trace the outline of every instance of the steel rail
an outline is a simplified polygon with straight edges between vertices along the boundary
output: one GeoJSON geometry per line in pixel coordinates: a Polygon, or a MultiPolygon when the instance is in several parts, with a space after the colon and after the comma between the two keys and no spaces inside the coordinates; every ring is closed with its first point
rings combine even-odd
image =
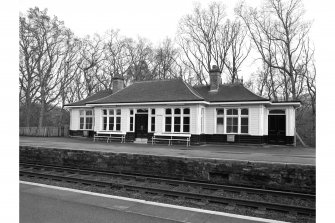
{"type": "Polygon", "coordinates": [[[115,177],[140,179],[149,181],[150,182],[155,182],[159,183],[163,182],[167,184],[176,184],[189,186],[200,187],[204,189],[213,190],[221,190],[230,192],[237,193],[245,192],[251,194],[269,194],[275,196],[284,196],[292,198],[293,197],[315,201],[315,194],[308,194],[293,192],[281,191],[265,189],[254,188],[237,186],[216,184],[200,182],[184,180],[179,180],[166,178],[147,176],[135,174],[129,174],[105,171],[101,171],[89,169],[68,167],[50,165],[27,163],[20,163],[20,165],[33,167],[48,168],[61,170],[72,171],[78,172],[84,174],[97,174],[110,176],[115,177]]]}
{"type": "Polygon", "coordinates": [[[182,198],[187,199],[199,200],[211,203],[218,203],[228,205],[232,205],[248,207],[258,209],[265,211],[266,210],[276,211],[288,213],[301,214],[311,216],[315,216],[315,208],[303,207],[295,206],[284,204],[279,204],[267,202],[247,200],[238,198],[228,198],[219,196],[211,195],[207,195],[196,193],[175,191],[171,190],[155,188],[146,186],[141,186],[124,183],[118,183],[79,178],[71,176],[61,176],[53,174],[40,173],[20,170],[20,176],[25,175],[29,177],[36,177],[43,178],[60,181],[64,181],[72,183],[81,183],[85,185],[103,186],[105,187],[107,186],[113,188],[125,188],[126,190],[137,191],[142,191],[149,194],[160,194],[164,196],[174,197],[178,197],[182,198]]]}

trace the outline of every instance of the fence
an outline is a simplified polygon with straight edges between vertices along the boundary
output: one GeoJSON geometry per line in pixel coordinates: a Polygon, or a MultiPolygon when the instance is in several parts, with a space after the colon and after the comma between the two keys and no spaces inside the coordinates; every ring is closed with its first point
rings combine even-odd
{"type": "Polygon", "coordinates": [[[31,136],[50,137],[65,137],[69,136],[69,126],[60,126],[58,127],[20,127],[19,134],[21,136],[31,136]]]}

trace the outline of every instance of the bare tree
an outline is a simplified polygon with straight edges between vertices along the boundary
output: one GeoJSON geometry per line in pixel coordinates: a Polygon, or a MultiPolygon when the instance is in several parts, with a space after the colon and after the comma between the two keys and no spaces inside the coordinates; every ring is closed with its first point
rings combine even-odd
{"type": "Polygon", "coordinates": [[[79,52],[80,56],[77,62],[82,79],[83,83],[84,83],[85,93],[87,96],[91,96],[95,92],[97,91],[99,83],[97,79],[98,74],[101,70],[101,63],[103,59],[103,43],[101,37],[98,35],[96,33],[92,39],[88,36],[85,38],[80,40],[80,50],[79,52]]]}
{"type": "Polygon", "coordinates": [[[252,40],[261,56],[262,60],[272,69],[277,69],[281,75],[284,75],[282,79],[284,81],[285,97],[291,96],[292,100],[296,100],[302,92],[301,88],[302,84],[301,82],[302,78],[299,70],[304,59],[303,51],[311,24],[303,20],[304,10],[301,0],[290,0],[286,1],[282,0],[267,0],[266,2],[260,10],[249,8],[247,8],[242,4],[238,7],[236,11],[247,27],[252,40]]]}
{"type": "Polygon", "coordinates": [[[28,128],[30,126],[30,122],[32,105],[38,100],[37,95],[39,90],[39,86],[37,82],[37,74],[36,70],[37,68],[37,64],[40,59],[41,55],[36,52],[37,41],[33,36],[33,29],[28,19],[20,15],[19,25],[20,23],[19,32],[19,46],[20,51],[19,58],[19,67],[20,75],[19,79],[20,87],[20,104],[25,107],[25,124],[28,128]]]}
{"type": "MultiPolygon", "coordinates": [[[[69,76],[63,76],[62,67],[65,46],[68,39],[72,37],[72,33],[64,26],[63,22],[58,20],[56,16],[52,18],[47,15],[47,10],[40,11],[37,7],[29,10],[26,20],[29,25],[24,27],[29,28],[26,32],[21,32],[28,34],[29,38],[33,39],[34,45],[29,47],[29,51],[36,60],[27,62],[26,71],[30,72],[34,72],[36,84],[38,87],[37,98],[36,98],[40,105],[39,120],[39,127],[43,127],[45,113],[50,109],[57,105],[58,100],[61,90],[59,89],[61,81],[67,79],[69,76]]],[[[23,36],[22,40],[26,39],[23,36]]]]}
{"type": "Polygon", "coordinates": [[[127,84],[132,82],[135,81],[152,80],[153,78],[151,71],[151,69],[153,62],[153,53],[152,44],[147,40],[142,38],[138,38],[136,42],[132,40],[128,42],[128,50],[130,58],[130,66],[128,70],[127,69],[127,74],[125,79],[127,84]]]}
{"type": "Polygon", "coordinates": [[[234,83],[237,78],[238,80],[238,72],[242,64],[248,56],[251,50],[251,44],[247,43],[248,39],[246,39],[247,37],[247,31],[240,21],[236,20],[232,23],[231,28],[231,36],[232,36],[231,40],[231,44],[229,52],[229,55],[225,61],[225,64],[229,74],[229,78],[231,83],[234,83]]]}
{"type": "Polygon", "coordinates": [[[162,79],[175,78],[179,76],[178,70],[178,66],[177,62],[178,52],[177,48],[174,47],[174,43],[171,39],[167,38],[158,47],[154,49],[152,74],[155,79],[162,79]]]}
{"type": "Polygon", "coordinates": [[[111,30],[106,33],[105,38],[104,46],[102,66],[102,71],[97,77],[98,81],[103,85],[105,89],[111,89],[112,85],[112,77],[117,76],[124,77],[130,65],[131,60],[130,59],[128,46],[130,39],[120,36],[118,30],[111,30]]]}
{"type": "Polygon", "coordinates": [[[209,5],[208,9],[203,9],[197,4],[194,9],[193,14],[187,15],[180,21],[178,31],[178,43],[184,55],[183,64],[194,72],[200,84],[208,84],[208,74],[210,69],[213,64],[217,65],[221,71],[223,70],[225,63],[228,50],[231,44],[231,37],[230,24],[229,20],[225,22],[224,20],[225,16],[225,7],[220,3],[214,2],[209,5]]]}

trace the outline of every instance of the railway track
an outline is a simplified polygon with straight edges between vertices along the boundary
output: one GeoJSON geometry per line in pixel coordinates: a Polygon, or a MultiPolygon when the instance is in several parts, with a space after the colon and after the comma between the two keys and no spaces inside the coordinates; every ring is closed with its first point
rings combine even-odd
{"type": "Polygon", "coordinates": [[[285,204],[256,200],[244,199],[237,196],[230,197],[222,196],[216,192],[221,191],[237,194],[247,194],[268,195],[281,198],[286,197],[293,199],[300,199],[315,202],[315,195],[280,191],[241,187],[205,183],[201,182],[187,181],[154,177],[139,175],[109,172],[58,166],[27,163],[20,163],[20,176],[26,176],[32,178],[49,179],[47,180],[59,181],[96,187],[102,187],[124,189],[127,191],[139,192],[150,195],[156,195],[173,198],[181,198],[187,200],[191,200],[217,204],[251,208],[260,211],[272,211],[309,216],[315,216],[315,207],[309,207],[285,204]],[[196,192],[184,191],[177,190],[180,186],[198,188],[196,192]]]}

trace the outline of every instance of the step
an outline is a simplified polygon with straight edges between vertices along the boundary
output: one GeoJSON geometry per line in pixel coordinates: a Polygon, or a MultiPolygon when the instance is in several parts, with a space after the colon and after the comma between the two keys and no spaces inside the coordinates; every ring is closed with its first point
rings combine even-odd
{"type": "Polygon", "coordinates": [[[135,139],[134,143],[143,144],[147,144],[148,140],[147,138],[135,138],[135,139]]]}

